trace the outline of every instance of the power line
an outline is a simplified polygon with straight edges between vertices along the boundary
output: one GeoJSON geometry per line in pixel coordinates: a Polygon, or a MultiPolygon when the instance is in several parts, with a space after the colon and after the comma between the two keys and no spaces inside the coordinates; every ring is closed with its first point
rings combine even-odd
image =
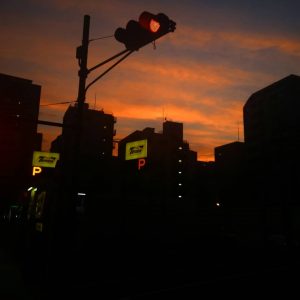
{"type": "Polygon", "coordinates": [[[65,104],[69,104],[77,101],[66,101],[64,102],[51,103],[45,104],[40,104],[40,106],[45,106],[56,105],[65,104]]]}
{"type": "Polygon", "coordinates": [[[91,39],[89,39],[89,42],[96,41],[97,40],[109,38],[113,37],[113,35],[109,35],[111,36],[105,36],[97,38],[91,39]]]}

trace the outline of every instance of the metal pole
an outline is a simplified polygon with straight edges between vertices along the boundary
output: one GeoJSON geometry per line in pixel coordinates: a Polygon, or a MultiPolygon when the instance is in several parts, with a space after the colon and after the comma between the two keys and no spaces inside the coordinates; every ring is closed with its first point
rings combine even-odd
{"type": "Polygon", "coordinates": [[[88,58],[89,33],[90,21],[90,15],[84,15],[82,42],[81,46],[78,46],[76,56],[79,61],[80,68],[78,72],[79,80],[78,92],[77,103],[77,117],[75,125],[75,132],[72,133],[76,135],[75,136],[74,153],[72,167],[73,168],[72,172],[71,187],[73,191],[77,186],[80,181],[78,171],[79,173],[80,165],[79,161],[81,146],[82,132],[83,124],[83,120],[84,104],[86,96],[86,81],[88,74],[87,64],[88,58]]]}
{"type": "Polygon", "coordinates": [[[122,55],[122,54],[126,54],[125,53],[130,51],[131,50],[126,50],[128,49],[124,50],[108,59],[96,65],[88,70],[88,74],[89,73],[99,67],[122,55]]]}
{"type": "Polygon", "coordinates": [[[65,228],[65,232],[68,232],[68,239],[66,239],[66,250],[71,252],[75,250],[78,233],[76,211],[76,201],[78,189],[81,182],[80,173],[82,162],[80,159],[80,155],[82,144],[84,113],[84,105],[86,94],[85,88],[88,72],[87,67],[89,38],[90,16],[85,14],[84,18],[83,29],[82,44],[77,49],[76,57],[79,63],[79,72],[78,70],[79,81],[77,103],[77,109],[75,106],[76,117],[73,121],[74,126],[71,130],[74,139],[73,150],[73,155],[64,158],[67,162],[65,172],[65,184],[62,188],[62,196],[65,201],[64,206],[65,204],[64,218],[68,221],[64,224],[65,228]]]}
{"type": "Polygon", "coordinates": [[[82,109],[84,101],[85,101],[85,89],[86,81],[88,73],[87,64],[88,53],[89,37],[90,18],[89,14],[84,16],[83,35],[82,40],[82,44],[79,49],[79,61],[80,69],[78,73],[79,77],[79,85],[77,103],[78,101],[78,106],[79,112],[81,108],[82,109]]]}
{"type": "Polygon", "coordinates": [[[129,52],[120,59],[114,64],[101,74],[95,79],[90,83],[87,85],[86,90],[86,92],[88,88],[98,80],[101,78],[117,65],[122,61],[128,57],[129,55],[133,53],[133,50],[130,50],[129,52]]]}
{"type": "Polygon", "coordinates": [[[83,118],[84,104],[86,96],[86,81],[88,74],[87,64],[88,56],[89,35],[90,19],[90,15],[84,15],[83,32],[82,41],[82,45],[77,48],[77,52],[76,56],[78,59],[80,68],[78,72],[79,80],[78,94],[77,101],[77,119],[75,125],[76,130],[75,135],[74,155],[73,160],[74,158],[73,166],[74,170],[73,175],[73,189],[77,186],[79,179],[77,174],[80,164],[78,161],[79,160],[81,144],[83,122],[83,118]]]}

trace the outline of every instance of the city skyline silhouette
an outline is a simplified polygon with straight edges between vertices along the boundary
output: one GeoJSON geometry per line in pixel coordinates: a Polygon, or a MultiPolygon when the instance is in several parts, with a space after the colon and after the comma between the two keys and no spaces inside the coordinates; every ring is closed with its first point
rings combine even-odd
{"type": "Polygon", "coordinates": [[[243,296],[250,293],[272,297],[282,292],[285,298],[299,294],[300,204],[298,193],[300,182],[298,153],[300,149],[300,75],[299,4],[291,0],[273,3],[254,0],[250,4],[234,0],[175,3],[169,0],[148,2],[132,0],[125,3],[115,0],[105,3],[94,0],[80,1],[12,1],[2,3],[0,33],[4,41],[0,48],[0,185],[0,298],[39,300],[49,300],[59,296],[65,298],[144,299],[192,299],[206,296],[243,296]]]}

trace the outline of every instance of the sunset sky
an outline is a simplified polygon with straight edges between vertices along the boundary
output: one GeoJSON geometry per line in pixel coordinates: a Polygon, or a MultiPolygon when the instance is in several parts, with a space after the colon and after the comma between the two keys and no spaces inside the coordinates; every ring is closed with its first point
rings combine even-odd
{"type": "MultiPolygon", "coordinates": [[[[291,74],[300,75],[300,1],[296,0],[226,0],[178,1],[170,0],[152,1],[130,0],[113,0],[107,1],[90,0],[2,0],[0,6],[0,73],[29,79],[42,86],[41,105],[76,100],[78,87],[78,64],[75,56],[76,48],[81,44],[83,21],[85,13],[91,16],[90,39],[113,35],[116,28],[125,26],[130,19],[137,20],[141,12],[164,13],[177,23],[177,30],[156,41],[156,49],[150,44],[134,53],[90,88],[87,94],[87,101],[91,108],[102,109],[107,113],[112,113],[117,119],[116,127],[117,133],[116,138],[120,139],[136,130],[141,130],[147,127],[154,127],[157,132],[161,131],[164,118],[184,124],[184,139],[188,141],[192,150],[197,151],[199,160],[213,160],[214,147],[238,140],[243,141],[243,121],[242,110],[245,103],[252,93],[291,74]]],[[[88,66],[91,67],[124,49],[124,45],[118,42],[113,37],[90,42],[88,66]]],[[[39,119],[57,122],[61,122],[68,105],[41,106],[39,119]]],[[[39,125],[39,131],[44,134],[43,150],[48,152],[50,142],[60,133],[61,129],[53,127],[39,125]]],[[[87,84],[91,81],[112,64],[108,64],[94,71],[88,76],[87,84]]]]}

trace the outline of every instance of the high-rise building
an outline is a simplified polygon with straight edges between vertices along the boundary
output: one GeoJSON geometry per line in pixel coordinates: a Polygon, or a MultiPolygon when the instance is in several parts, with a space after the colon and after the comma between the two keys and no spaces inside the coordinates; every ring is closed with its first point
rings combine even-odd
{"type": "Polygon", "coordinates": [[[243,109],[244,117],[244,130],[245,142],[249,151],[250,158],[260,163],[265,163],[272,162],[272,164],[284,163],[287,159],[292,160],[297,158],[300,144],[300,76],[294,75],[290,75],[252,94],[245,104],[243,109]]]}
{"type": "MultiPolygon", "coordinates": [[[[191,150],[187,141],[183,140],[183,124],[166,120],[163,124],[163,131],[160,133],[155,132],[155,128],[147,128],[133,132],[119,142],[118,155],[120,162],[122,166],[120,178],[120,183],[122,187],[122,200],[128,221],[127,224],[132,224],[131,231],[140,230],[144,231],[145,235],[152,234],[159,236],[162,233],[164,226],[175,226],[174,224],[182,222],[186,215],[187,210],[191,207],[189,199],[191,189],[191,177],[196,166],[197,162],[197,153],[191,150]],[[137,229],[136,224],[140,224],[137,229]]],[[[176,231],[171,232],[169,238],[176,231]]],[[[140,231],[139,235],[143,235],[140,231]]]]}
{"type": "Polygon", "coordinates": [[[111,162],[113,153],[114,143],[113,139],[116,133],[114,126],[116,119],[112,114],[108,114],[101,111],[89,109],[87,102],[84,105],[81,120],[81,127],[80,136],[78,136],[78,125],[79,119],[77,103],[74,105],[69,106],[63,117],[63,127],[62,134],[53,141],[51,145],[51,151],[61,153],[61,163],[64,169],[68,173],[77,171],[82,183],[84,180],[87,184],[91,184],[91,174],[95,175],[95,172],[99,172],[99,176],[107,177],[102,167],[109,162],[111,162]],[[74,165],[78,169],[74,171],[74,165]]]}
{"type": "MultiPolygon", "coordinates": [[[[164,195],[166,197],[183,198],[187,190],[184,184],[188,176],[190,169],[195,166],[197,159],[197,153],[189,149],[189,143],[183,140],[183,124],[166,120],[163,124],[163,133],[156,133],[154,128],[146,128],[142,131],[138,130],[127,136],[119,142],[119,149],[118,156],[121,161],[131,169],[127,169],[128,172],[139,174],[138,178],[147,178],[147,183],[141,185],[149,188],[145,194],[146,198],[152,195],[156,197],[164,195]],[[134,159],[128,158],[128,146],[130,143],[144,141],[147,148],[146,156],[144,156],[145,166],[138,165],[138,159],[134,159]]],[[[138,151],[139,148],[131,151],[138,151]]],[[[132,144],[136,148],[141,146],[136,147],[132,144]]]]}
{"type": "Polygon", "coordinates": [[[243,189],[245,165],[245,144],[242,142],[237,141],[219,146],[215,148],[215,161],[216,173],[218,184],[218,188],[223,195],[231,203],[229,204],[242,205],[243,200],[241,200],[241,192],[243,189]]]}
{"type": "Polygon", "coordinates": [[[292,74],[252,94],[244,106],[244,132],[247,155],[248,166],[247,170],[249,187],[249,191],[252,201],[256,201],[258,206],[264,214],[265,231],[273,233],[285,235],[287,239],[294,232],[300,232],[300,227],[298,221],[300,214],[299,190],[300,180],[299,172],[300,164],[299,154],[300,148],[300,76],[292,74]]]}
{"type": "MultiPolygon", "coordinates": [[[[83,109],[80,139],[79,155],[93,159],[104,159],[111,158],[114,146],[113,138],[116,133],[114,126],[116,119],[112,114],[107,114],[101,111],[90,109],[86,102],[83,109]]],[[[52,142],[51,149],[62,153],[63,159],[72,158],[75,150],[75,146],[78,135],[78,111],[77,104],[69,106],[63,117],[63,127],[62,134],[56,140],[52,142]]]]}
{"type": "Polygon", "coordinates": [[[0,194],[1,201],[15,201],[20,191],[26,187],[31,175],[32,155],[37,146],[42,135],[37,135],[37,125],[41,90],[41,86],[33,84],[31,80],[21,78],[4,74],[0,74],[0,139],[1,143],[0,152],[0,194]]]}

